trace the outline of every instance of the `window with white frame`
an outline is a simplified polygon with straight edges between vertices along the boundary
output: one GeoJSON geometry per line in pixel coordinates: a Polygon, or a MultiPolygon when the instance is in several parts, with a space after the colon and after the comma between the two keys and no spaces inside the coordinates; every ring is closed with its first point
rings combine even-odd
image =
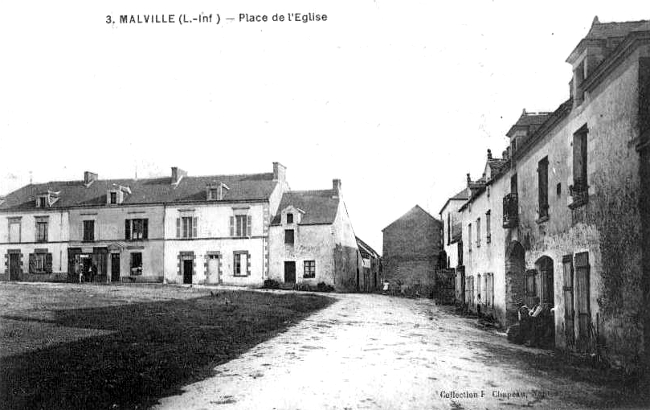
{"type": "Polygon", "coordinates": [[[8,242],[13,243],[17,243],[21,242],[21,217],[15,218],[8,218],[8,242]]]}
{"type": "Polygon", "coordinates": [[[148,239],[148,219],[129,219],[125,220],[125,240],[139,240],[148,239]]]}
{"type": "Polygon", "coordinates": [[[184,216],[177,218],[176,225],[176,238],[197,238],[198,222],[198,218],[193,216],[184,216]]]}
{"type": "Polygon", "coordinates": [[[315,260],[308,260],[304,261],[304,272],[303,277],[306,278],[315,278],[315,272],[316,274],[315,265],[315,260]]]}
{"type": "Polygon", "coordinates": [[[234,254],[233,268],[233,272],[234,276],[247,276],[250,274],[249,265],[249,255],[247,251],[235,251],[234,254]]]}

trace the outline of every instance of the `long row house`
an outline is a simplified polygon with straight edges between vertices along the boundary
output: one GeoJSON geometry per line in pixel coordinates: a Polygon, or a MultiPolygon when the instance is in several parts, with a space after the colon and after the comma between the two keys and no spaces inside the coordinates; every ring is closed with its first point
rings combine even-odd
{"type": "Polygon", "coordinates": [[[439,214],[444,225],[444,244],[449,266],[456,269],[456,299],[473,310],[492,316],[506,327],[516,323],[518,304],[531,304],[536,296],[553,308],[554,343],[557,348],[597,353],[632,371],[648,366],[650,354],[650,176],[650,21],[602,23],[596,17],[589,31],[567,58],[573,73],[569,86],[569,97],[553,112],[524,112],[507,133],[510,143],[499,159],[488,150],[484,170],[480,178],[473,180],[468,173],[466,185],[446,202],[439,214]]]}
{"type": "Polygon", "coordinates": [[[29,184],[0,199],[0,254],[5,259],[0,266],[0,280],[40,281],[149,282],[185,284],[212,284],[259,286],[269,278],[289,286],[296,284],[316,285],[322,281],[340,291],[373,290],[378,286],[378,268],[370,274],[365,249],[360,250],[341,193],[341,180],[334,179],[332,189],[312,191],[291,191],[286,180],[286,167],[276,162],[271,173],[237,175],[191,176],[177,167],[172,167],[170,177],[143,179],[119,179],[101,180],[96,173],[85,172],[83,180],[29,184]]]}

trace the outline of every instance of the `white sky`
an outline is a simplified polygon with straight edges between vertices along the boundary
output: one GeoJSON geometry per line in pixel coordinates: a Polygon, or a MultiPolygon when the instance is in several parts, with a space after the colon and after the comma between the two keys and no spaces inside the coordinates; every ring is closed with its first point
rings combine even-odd
{"type": "Polygon", "coordinates": [[[103,178],[133,177],[137,165],[139,177],[169,175],[171,165],[186,169],[192,175],[271,172],[273,160],[286,164],[291,189],[328,189],[333,178],[342,178],[344,197],[357,235],[381,252],[381,229],[418,204],[436,216],[447,198],[463,188],[467,171],[476,179],[482,171],[488,147],[498,157],[507,144],[504,135],[525,108],[529,111],[552,111],[567,98],[571,70],[565,59],[588,30],[595,15],[603,22],[649,19],[650,11],[645,1],[543,1],[477,1],[455,2],[407,1],[276,1],[272,2],[230,1],[96,1],[3,1],[0,5],[0,170],[0,195],[28,184],[31,170],[34,182],[81,179],[84,169],[96,172],[103,178]],[[237,18],[238,13],[265,14],[300,12],[326,13],[327,23],[232,23],[216,25],[106,25],[106,14],[198,14],[202,12],[237,18]]]}

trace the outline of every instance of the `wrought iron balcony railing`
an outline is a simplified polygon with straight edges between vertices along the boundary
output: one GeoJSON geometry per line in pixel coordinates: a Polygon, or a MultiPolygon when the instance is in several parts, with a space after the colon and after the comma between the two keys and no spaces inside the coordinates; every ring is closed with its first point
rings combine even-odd
{"type": "Polygon", "coordinates": [[[518,193],[511,193],[504,196],[503,201],[503,228],[512,228],[518,225],[518,193]]]}

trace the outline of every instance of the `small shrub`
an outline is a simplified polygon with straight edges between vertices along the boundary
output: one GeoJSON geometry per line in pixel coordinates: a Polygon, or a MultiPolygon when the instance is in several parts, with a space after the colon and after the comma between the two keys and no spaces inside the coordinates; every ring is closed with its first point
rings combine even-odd
{"type": "Polygon", "coordinates": [[[321,292],[330,292],[334,291],[334,287],[328,284],[323,283],[325,282],[319,282],[316,287],[316,291],[321,292]]]}
{"type": "Polygon", "coordinates": [[[305,283],[299,283],[295,285],[294,289],[300,291],[312,291],[312,289],[310,285],[305,283]]]}
{"type": "Polygon", "coordinates": [[[280,283],[276,280],[270,279],[266,279],[263,284],[263,288],[268,289],[279,289],[280,287],[280,283]]]}

